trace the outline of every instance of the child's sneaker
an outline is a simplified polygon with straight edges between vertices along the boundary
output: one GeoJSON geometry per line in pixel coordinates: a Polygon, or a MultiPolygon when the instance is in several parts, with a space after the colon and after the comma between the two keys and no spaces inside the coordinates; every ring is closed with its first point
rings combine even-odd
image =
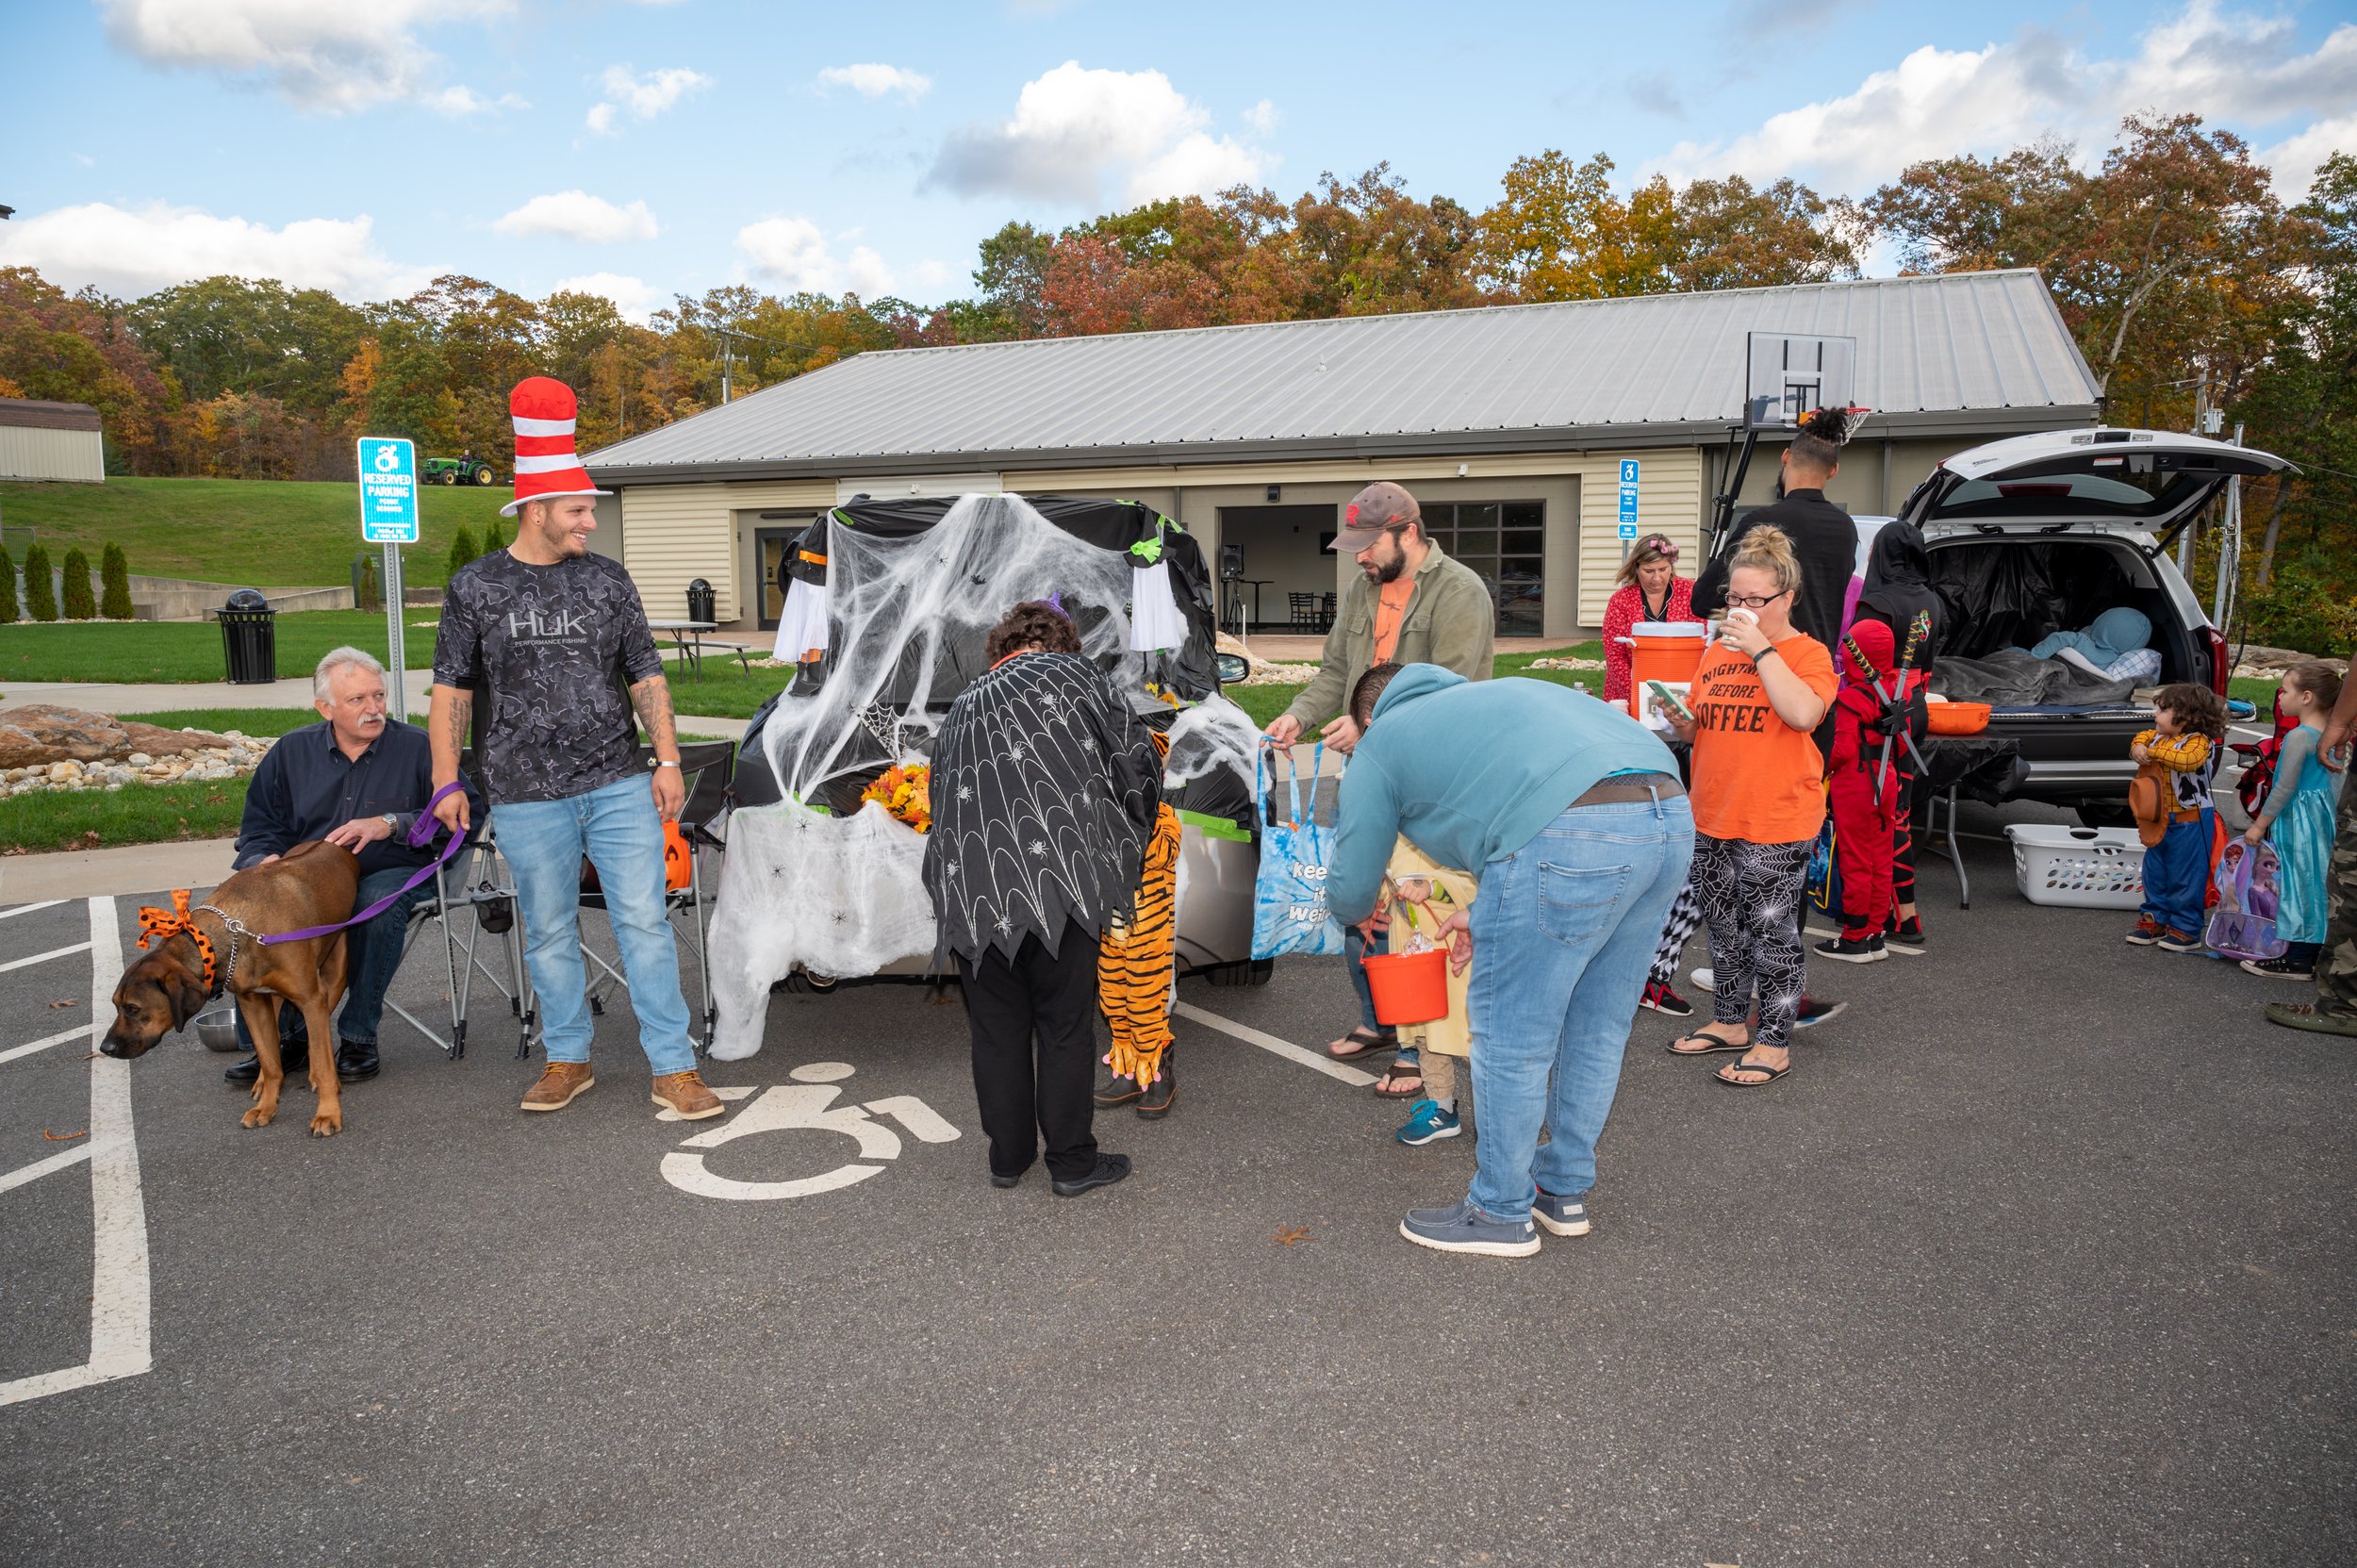
{"type": "Polygon", "coordinates": [[[1892,952],[1913,956],[1921,956],[1926,950],[1926,937],[1920,917],[1903,922],[1895,922],[1886,927],[1882,934],[1886,947],[1892,952]]]}
{"type": "Polygon", "coordinates": [[[1694,1011],[1691,1003],[1675,992],[1668,983],[1649,981],[1640,999],[1640,1007],[1667,1015],[1676,1017],[1690,1016],[1694,1011]]]}
{"type": "Polygon", "coordinates": [[[2189,935],[2168,929],[2158,938],[2155,944],[2161,950],[2175,953],[2205,951],[2205,944],[2199,935],[2189,935]]]}
{"type": "Polygon", "coordinates": [[[1394,1134],[1398,1142],[1412,1147],[1420,1147],[1441,1139],[1458,1137],[1461,1131],[1460,1119],[1457,1111],[1442,1109],[1434,1099],[1426,1098],[1418,1101],[1411,1109],[1409,1118],[1394,1134]]]}
{"type": "Polygon", "coordinates": [[[1696,988],[1704,992],[1715,994],[1715,979],[1714,970],[1706,966],[1691,970],[1690,981],[1696,988]]]}
{"type": "Polygon", "coordinates": [[[1877,933],[1868,937],[1857,940],[1837,935],[1815,945],[1812,950],[1817,955],[1826,959],[1855,964],[1864,964],[1884,961],[1888,955],[1882,933],[1877,933]]]}
{"type": "Polygon", "coordinates": [[[2313,981],[2316,966],[2314,961],[2300,962],[2287,956],[2263,961],[2243,960],[2239,966],[2247,972],[2266,978],[2275,978],[2304,982],[2313,981]]]}
{"type": "Polygon", "coordinates": [[[2166,928],[2149,916],[2140,916],[2135,926],[2125,938],[2130,945],[2150,946],[2157,944],[2167,933],[2166,928]]]}

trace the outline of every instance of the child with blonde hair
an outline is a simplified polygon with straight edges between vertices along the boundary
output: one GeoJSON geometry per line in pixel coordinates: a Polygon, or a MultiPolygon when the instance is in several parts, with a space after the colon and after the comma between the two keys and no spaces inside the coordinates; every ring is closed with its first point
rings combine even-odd
{"type": "Polygon", "coordinates": [[[2241,968],[2257,975],[2303,981],[2311,979],[2326,931],[2330,860],[2343,775],[2322,765],[2316,754],[2328,717],[2340,697],[2343,680],[2329,665],[2310,660],[2287,670],[2281,690],[2282,708],[2299,721],[2283,739],[2272,786],[2242,837],[2254,846],[2264,839],[2274,846],[2278,859],[2276,931],[2289,949],[2278,960],[2243,960],[2241,968]]]}

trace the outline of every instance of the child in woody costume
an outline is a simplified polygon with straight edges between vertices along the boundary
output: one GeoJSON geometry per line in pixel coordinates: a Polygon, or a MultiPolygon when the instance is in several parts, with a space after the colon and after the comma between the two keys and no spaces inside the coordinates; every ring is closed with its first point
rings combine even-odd
{"type": "MultiPolygon", "coordinates": [[[[1461,1124],[1457,1097],[1459,1062],[1470,1057],[1471,1031],[1467,995],[1472,970],[1448,974],[1448,1012],[1443,1017],[1425,1023],[1398,1026],[1399,1044],[1419,1049],[1425,1092],[1394,1136],[1403,1144],[1417,1146],[1459,1135],[1461,1124]]],[[[1464,871],[1442,867],[1404,836],[1398,838],[1389,865],[1389,889],[1383,911],[1388,914],[1388,950],[1396,953],[1428,951],[1438,944],[1442,928],[1454,914],[1470,910],[1478,888],[1475,878],[1464,871]]]]}

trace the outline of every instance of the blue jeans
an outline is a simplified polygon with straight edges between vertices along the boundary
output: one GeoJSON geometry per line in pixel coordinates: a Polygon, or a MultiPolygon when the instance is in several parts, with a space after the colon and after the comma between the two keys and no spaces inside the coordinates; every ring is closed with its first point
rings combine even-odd
{"type": "Polygon", "coordinates": [[[2205,810],[2195,822],[2171,822],[2160,843],[2146,850],[2143,866],[2145,895],[2141,912],[2170,931],[2198,937],[2204,932],[2210,867],[2209,852],[2213,837],[2212,814],[2205,810]]]}
{"type": "Polygon", "coordinates": [[[1484,867],[1470,918],[1475,955],[1468,994],[1473,1040],[1470,1066],[1480,1136],[1470,1200],[1492,1216],[1519,1224],[1530,1210],[1534,1184],[1567,1198],[1584,1195],[1595,1182],[1594,1147],[1614,1099],[1628,1034],[1667,914],[1686,880],[1693,850],[1692,813],[1683,797],[1661,801],[1572,807],[1516,852],[1484,867]],[[1552,1141],[1538,1143],[1542,1123],[1552,1141]]]}
{"type": "MultiPolygon", "coordinates": [[[[399,966],[409,916],[415,905],[435,891],[431,879],[406,894],[373,919],[347,930],[347,989],[336,1030],[339,1039],[358,1044],[376,1044],[386,993],[399,966]]],[[[360,879],[354,910],[363,909],[400,888],[414,868],[398,867],[371,873],[360,879]]],[[[280,1022],[282,1043],[307,1039],[307,1030],[300,1012],[288,1004],[281,1004],[280,1022]]],[[[236,1031],[239,1044],[249,1051],[255,1048],[241,1009],[237,1012],[236,1031]]]]}
{"type": "Polygon", "coordinates": [[[583,795],[558,801],[500,803],[491,812],[497,846],[513,872],[524,931],[526,962],[537,995],[548,1062],[586,1063],[594,1032],[579,932],[582,861],[585,853],[598,874],[646,1055],[656,1076],[690,1069],[695,1064],[675,945],[665,906],[664,837],[648,780],[640,774],[583,795]]]}
{"type": "Polygon", "coordinates": [[[1344,956],[1347,973],[1360,1006],[1360,1026],[1372,1032],[1379,1034],[1393,1032],[1378,1022],[1363,962],[1367,945],[1357,926],[1345,926],[1343,930],[1344,956]]]}

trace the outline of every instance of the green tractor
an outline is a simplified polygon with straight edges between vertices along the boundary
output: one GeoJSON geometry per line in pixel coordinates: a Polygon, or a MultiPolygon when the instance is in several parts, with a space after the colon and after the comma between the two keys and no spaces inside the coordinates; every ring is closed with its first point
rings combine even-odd
{"type": "Polygon", "coordinates": [[[422,460],[421,482],[452,486],[469,484],[480,487],[490,487],[497,482],[496,472],[486,461],[473,457],[470,454],[455,457],[428,457],[422,460]]]}

